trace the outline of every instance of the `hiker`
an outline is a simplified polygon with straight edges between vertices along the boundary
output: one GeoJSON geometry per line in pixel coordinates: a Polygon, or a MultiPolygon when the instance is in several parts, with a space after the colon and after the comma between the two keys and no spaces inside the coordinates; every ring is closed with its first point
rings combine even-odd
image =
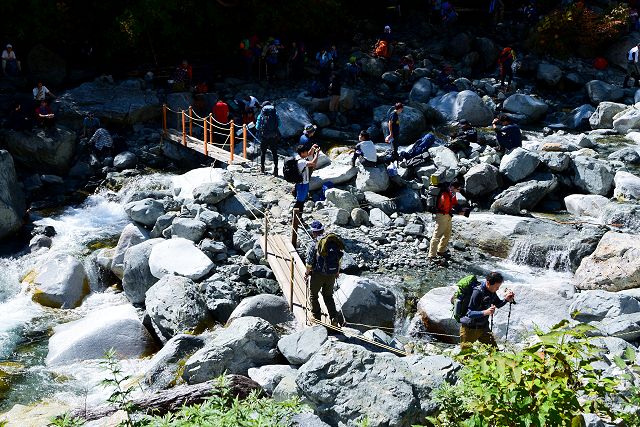
{"type": "Polygon", "coordinates": [[[173,91],[182,91],[186,90],[190,87],[193,75],[192,67],[185,58],[180,65],[175,69],[173,77],[173,91]]]}
{"type": "Polygon", "coordinates": [[[271,80],[278,75],[279,59],[280,52],[283,48],[279,39],[275,39],[265,47],[263,53],[263,57],[265,62],[266,70],[266,77],[267,81],[271,80]]]}
{"type": "Polygon", "coordinates": [[[461,153],[467,158],[471,153],[471,148],[470,143],[478,143],[478,137],[477,130],[471,125],[469,121],[465,119],[461,119],[458,123],[458,131],[452,135],[452,141],[447,144],[447,147],[456,153],[456,154],[461,153]]]}
{"type": "Polygon", "coordinates": [[[355,85],[357,82],[359,77],[362,72],[362,67],[355,56],[351,56],[348,63],[345,66],[347,78],[348,83],[355,85]]]}
{"type": "Polygon", "coordinates": [[[89,145],[91,146],[94,153],[98,158],[103,159],[107,157],[112,157],[113,140],[111,136],[107,130],[103,128],[98,128],[93,135],[89,141],[89,145]]]}
{"type": "Polygon", "coordinates": [[[388,25],[384,27],[384,31],[382,35],[378,39],[375,45],[373,52],[375,56],[388,59],[392,56],[393,49],[395,42],[394,37],[391,33],[391,29],[388,25]]]}
{"type": "Polygon", "coordinates": [[[339,111],[340,103],[340,98],[342,85],[339,76],[334,72],[331,77],[328,89],[330,98],[329,105],[329,111],[333,117],[331,118],[335,119],[335,117],[339,111]]]}
{"type": "Polygon", "coordinates": [[[243,111],[243,123],[248,124],[256,121],[256,115],[257,111],[261,108],[261,104],[259,102],[256,97],[249,95],[245,95],[241,101],[244,106],[243,111]]]}
{"type": "Polygon", "coordinates": [[[296,148],[297,156],[296,156],[298,171],[302,177],[301,182],[295,184],[295,193],[296,201],[294,205],[294,210],[297,209],[301,212],[303,211],[304,205],[309,193],[309,184],[312,171],[316,167],[320,150],[317,144],[310,145],[301,145],[296,148]]]}
{"type": "Polygon", "coordinates": [[[7,44],[5,51],[4,49],[1,56],[2,60],[2,70],[4,75],[9,75],[14,76],[21,72],[21,63],[17,59],[15,52],[13,49],[11,44],[7,44]]]}
{"type": "Polygon", "coordinates": [[[447,250],[447,246],[451,236],[452,230],[452,217],[458,204],[456,194],[460,189],[461,185],[459,181],[454,181],[449,184],[447,188],[441,191],[436,201],[435,214],[435,220],[436,224],[434,230],[430,243],[428,258],[429,261],[437,263],[443,263],[449,255],[447,250]]]}
{"type": "Polygon", "coordinates": [[[35,111],[36,120],[39,125],[47,128],[51,128],[55,126],[55,115],[45,100],[42,100],[39,107],[35,111]]]}
{"type": "Polygon", "coordinates": [[[402,77],[402,83],[407,83],[410,79],[412,75],[415,68],[415,63],[411,54],[402,57],[400,63],[401,69],[399,70],[402,77]]]}
{"type": "Polygon", "coordinates": [[[330,65],[331,69],[334,69],[337,62],[338,56],[338,51],[336,46],[332,45],[330,49],[329,48],[328,53],[331,59],[331,61],[330,65]]]}
{"type": "Polygon", "coordinates": [[[332,233],[324,234],[324,225],[318,220],[311,222],[310,229],[314,241],[309,248],[306,259],[306,267],[305,280],[309,279],[309,300],[311,307],[311,315],[314,320],[321,320],[321,310],[319,302],[319,295],[321,292],[332,326],[339,326],[338,314],[333,297],[334,286],[340,271],[340,262],[344,252],[344,244],[340,238],[336,234],[332,233]]]}
{"type": "Polygon", "coordinates": [[[505,78],[507,81],[507,87],[510,87],[513,77],[513,71],[512,66],[515,60],[515,54],[514,50],[510,47],[505,47],[501,52],[498,58],[499,72],[499,77],[501,84],[502,88],[505,84],[505,78]]]}
{"type": "Polygon", "coordinates": [[[363,167],[372,167],[377,165],[377,156],[376,149],[374,143],[370,139],[370,135],[366,130],[362,130],[359,135],[359,143],[355,147],[351,164],[354,167],[357,159],[363,167]]]}
{"type": "Polygon", "coordinates": [[[13,108],[9,114],[8,122],[7,124],[8,128],[17,131],[21,131],[29,129],[30,125],[30,120],[28,116],[24,112],[20,103],[16,102],[13,108]]]}
{"type": "Polygon", "coordinates": [[[224,125],[229,123],[229,108],[228,104],[221,97],[214,106],[212,110],[213,114],[213,118],[220,124],[224,125]]]}
{"type": "Polygon", "coordinates": [[[516,148],[522,146],[522,134],[520,128],[515,124],[514,124],[509,116],[505,114],[501,114],[493,120],[492,125],[495,131],[498,145],[498,151],[501,151],[507,154],[516,148]]]}
{"type": "Polygon", "coordinates": [[[314,144],[314,139],[315,133],[317,129],[317,126],[312,124],[306,124],[304,128],[303,132],[299,139],[299,145],[304,146],[308,149],[314,144]]]}
{"type": "Polygon", "coordinates": [[[478,341],[491,346],[497,348],[497,343],[489,325],[490,317],[494,314],[496,309],[514,301],[515,297],[514,293],[509,290],[506,294],[504,299],[500,299],[496,293],[500,288],[504,280],[502,274],[494,271],[487,274],[484,282],[474,288],[470,298],[466,315],[460,319],[461,324],[460,329],[460,335],[461,345],[464,349],[472,343],[478,341]]]}
{"type": "Polygon", "coordinates": [[[279,129],[280,123],[280,119],[276,109],[270,101],[265,101],[261,112],[258,117],[256,126],[260,143],[261,155],[261,173],[265,173],[265,162],[267,150],[270,150],[273,160],[274,166],[272,175],[277,176],[278,170],[278,160],[277,147],[280,141],[281,137],[279,129]]]}
{"type": "Polygon", "coordinates": [[[397,102],[394,107],[393,111],[390,113],[388,123],[389,135],[385,138],[385,142],[392,144],[393,150],[392,159],[397,161],[398,157],[398,151],[400,131],[400,116],[403,110],[403,105],[401,102],[397,102]]]}
{"type": "Polygon", "coordinates": [[[634,78],[635,82],[634,84],[636,87],[640,86],[640,70],[638,66],[640,44],[639,42],[638,44],[629,50],[627,56],[627,70],[624,81],[623,86],[625,88],[629,87],[627,85],[629,78],[634,78]]]}
{"type": "Polygon", "coordinates": [[[89,111],[87,115],[83,120],[83,137],[91,137],[100,126],[100,120],[95,116],[93,111],[89,111]]]}
{"type": "Polygon", "coordinates": [[[40,81],[38,81],[36,87],[34,87],[32,91],[33,95],[33,99],[39,103],[40,101],[45,100],[57,97],[40,81]]]}

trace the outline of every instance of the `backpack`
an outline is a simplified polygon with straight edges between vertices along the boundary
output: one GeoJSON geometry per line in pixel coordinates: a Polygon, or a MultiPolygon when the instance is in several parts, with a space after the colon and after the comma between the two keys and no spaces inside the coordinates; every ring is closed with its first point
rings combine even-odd
{"type": "Polygon", "coordinates": [[[298,168],[298,160],[294,157],[289,157],[285,159],[283,169],[283,178],[288,182],[296,184],[303,182],[303,178],[298,168]]]}
{"type": "Polygon", "coordinates": [[[339,273],[340,265],[340,261],[344,254],[344,244],[341,238],[337,235],[333,233],[328,233],[318,241],[316,251],[316,261],[314,271],[329,275],[334,275],[339,273]]]}
{"type": "Polygon", "coordinates": [[[473,290],[480,285],[475,275],[468,275],[459,280],[457,284],[457,288],[451,299],[451,303],[453,304],[452,313],[454,319],[459,322],[462,317],[466,316],[473,290]]]}
{"type": "Polygon", "coordinates": [[[510,66],[515,59],[515,55],[512,49],[508,47],[505,47],[501,53],[498,59],[498,63],[510,66]]]}
{"type": "Polygon", "coordinates": [[[437,206],[438,200],[443,191],[446,187],[446,184],[439,184],[437,185],[430,185],[428,188],[425,203],[425,210],[430,213],[435,214],[437,211],[437,206]]]}
{"type": "Polygon", "coordinates": [[[259,123],[260,126],[258,130],[262,138],[273,138],[278,136],[278,123],[277,112],[274,106],[268,105],[263,108],[261,114],[263,116],[259,123]]]}

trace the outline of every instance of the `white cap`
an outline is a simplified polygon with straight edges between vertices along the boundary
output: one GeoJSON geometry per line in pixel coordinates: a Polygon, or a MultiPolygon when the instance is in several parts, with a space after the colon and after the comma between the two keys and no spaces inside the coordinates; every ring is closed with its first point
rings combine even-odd
{"type": "Polygon", "coordinates": [[[11,44],[7,44],[6,47],[7,49],[12,48],[12,45],[11,44]]]}
{"type": "Polygon", "coordinates": [[[384,28],[385,31],[391,31],[390,25],[389,27],[387,24],[384,28]]]}

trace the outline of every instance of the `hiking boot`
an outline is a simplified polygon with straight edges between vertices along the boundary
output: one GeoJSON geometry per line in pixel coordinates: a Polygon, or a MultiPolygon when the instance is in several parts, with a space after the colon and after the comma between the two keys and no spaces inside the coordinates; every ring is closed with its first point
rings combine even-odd
{"type": "Polygon", "coordinates": [[[451,254],[447,249],[447,251],[440,253],[437,254],[438,256],[444,259],[449,259],[451,258],[451,254]]]}

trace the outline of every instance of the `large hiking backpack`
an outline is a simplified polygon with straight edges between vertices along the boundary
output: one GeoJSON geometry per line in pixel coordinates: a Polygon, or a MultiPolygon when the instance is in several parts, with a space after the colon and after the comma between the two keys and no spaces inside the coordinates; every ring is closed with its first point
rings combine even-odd
{"type": "Polygon", "coordinates": [[[451,299],[451,303],[453,304],[452,313],[455,320],[459,322],[462,317],[466,316],[473,290],[480,285],[475,275],[468,275],[459,280],[457,284],[457,288],[451,299]]]}
{"type": "Polygon", "coordinates": [[[344,244],[341,238],[337,235],[333,233],[328,233],[319,240],[317,244],[316,257],[316,263],[314,271],[329,275],[334,275],[339,273],[341,259],[344,254],[344,244]]]}
{"type": "Polygon", "coordinates": [[[272,138],[277,137],[279,133],[278,126],[278,121],[276,109],[273,105],[268,105],[263,107],[261,112],[262,118],[260,121],[260,126],[258,130],[262,138],[272,138]]]}
{"type": "Polygon", "coordinates": [[[296,184],[302,182],[303,180],[302,174],[300,172],[298,166],[298,160],[294,157],[290,157],[285,159],[283,169],[283,178],[288,182],[296,184]]]}
{"type": "Polygon", "coordinates": [[[446,184],[439,184],[437,185],[430,185],[428,188],[425,201],[425,210],[430,213],[435,214],[437,211],[437,206],[438,200],[444,189],[446,188],[446,184]]]}

